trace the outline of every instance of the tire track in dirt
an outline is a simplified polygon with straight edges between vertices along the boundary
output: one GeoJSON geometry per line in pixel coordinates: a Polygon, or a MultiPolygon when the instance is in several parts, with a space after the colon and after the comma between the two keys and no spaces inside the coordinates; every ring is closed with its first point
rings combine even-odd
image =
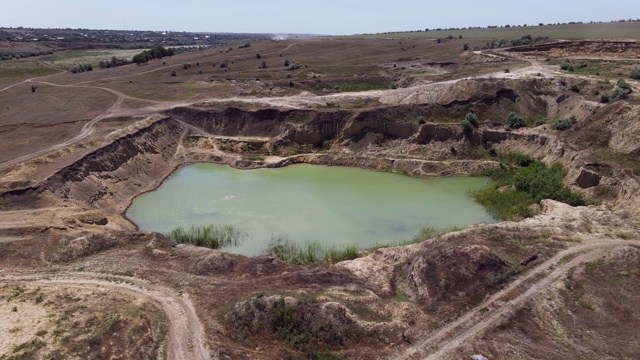
{"type": "Polygon", "coordinates": [[[116,100],[109,108],[87,123],[81,128],[80,133],[72,138],[48,148],[36,151],[8,161],[0,164],[0,169],[41,156],[71,145],[93,134],[96,124],[116,111],[122,104],[125,99],[139,100],[146,101],[156,104],[159,102],[149,100],[139,99],[109,88],[92,86],[78,85],[61,85],[39,80],[27,79],[21,83],[15,84],[13,86],[25,83],[36,83],[43,84],[55,87],[70,88],[77,88],[96,89],[106,91],[116,96],[116,100]]]}
{"type": "Polygon", "coordinates": [[[604,253],[605,249],[612,247],[630,245],[640,245],[640,241],[615,240],[599,241],[573,247],[559,253],[511,283],[504,289],[495,294],[474,309],[468,312],[456,320],[439,329],[397,355],[392,359],[442,359],[445,354],[455,349],[465,341],[485,331],[494,325],[498,321],[517,309],[526,301],[566,274],[571,269],[584,262],[593,260],[604,253]],[[568,256],[576,255],[580,254],[575,258],[558,267],[559,263],[568,256]],[[545,274],[541,279],[536,280],[532,278],[545,274]],[[482,315],[480,309],[490,309],[482,315]],[[517,294],[514,298],[507,300],[508,297],[517,294]],[[521,288],[527,286],[526,290],[521,288]],[[550,269],[554,269],[547,274],[550,269]]]}
{"type": "Polygon", "coordinates": [[[146,282],[142,280],[127,277],[123,278],[115,277],[123,282],[111,282],[104,279],[112,275],[85,273],[81,274],[65,273],[67,274],[44,275],[8,276],[0,281],[4,283],[27,282],[41,286],[59,286],[80,288],[95,287],[105,288],[122,293],[154,303],[165,313],[169,322],[166,352],[169,359],[182,360],[182,359],[207,360],[216,359],[211,357],[206,341],[206,335],[203,326],[198,317],[192,302],[187,294],[178,295],[175,290],[146,282]]]}

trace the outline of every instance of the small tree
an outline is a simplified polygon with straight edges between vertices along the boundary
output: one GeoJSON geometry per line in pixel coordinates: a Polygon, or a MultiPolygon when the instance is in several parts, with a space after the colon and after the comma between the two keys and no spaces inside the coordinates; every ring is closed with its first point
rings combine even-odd
{"type": "Polygon", "coordinates": [[[38,87],[35,85],[31,85],[31,92],[34,93],[35,93],[38,87]]]}
{"type": "Polygon", "coordinates": [[[265,69],[267,68],[267,64],[265,60],[262,60],[259,66],[259,69],[265,69]]]}
{"type": "Polygon", "coordinates": [[[261,57],[260,53],[256,53],[256,57],[257,59],[261,59],[261,57]]]}
{"type": "Polygon", "coordinates": [[[470,112],[465,116],[465,120],[469,122],[474,128],[478,128],[479,126],[479,120],[476,114],[472,112],[470,112]]]}
{"type": "Polygon", "coordinates": [[[466,120],[462,120],[461,123],[462,131],[466,133],[470,133],[473,132],[474,128],[472,124],[467,120],[465,119],[466,120]]]}
{"type": "Polygon", "coordinates": [[[616,85],[613,90],[611,95],[611,99],[616,100],[626,99],[628,96],[632,91],[632,89],[630,85],[623,79],[619,79],[616,84],[616,85]]]}
{"type": "Polygon", "coordinates": [[[469,49],[469,45],[466,43],[463,44],[463,49],[464,51],[468,51],[469,49]]]}
{"type": "Polygon", "coordinates": [[[284,61],[284,65],[285,67],[289,67],[291,63],[289,59],[285,59],[284,61]]]}
{"type": "Polygon", "coordinates": [[[171,76],[175,77],[176,75],[177,77],[177,73],[175,69],[171,70],[171,74],[170,72],[171,76]]]}

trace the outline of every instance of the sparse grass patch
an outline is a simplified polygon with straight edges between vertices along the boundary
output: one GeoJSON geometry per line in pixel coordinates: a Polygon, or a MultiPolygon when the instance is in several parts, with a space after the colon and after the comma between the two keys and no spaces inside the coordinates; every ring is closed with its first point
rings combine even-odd
{"type": "Polygon", "coordinates": [[[355,259],[359,257],[358,250],[355,246],[348,246],[341,248],[333,246],[326,247],[316,242],[304,244],[297,244],[291,241],[287,238],[282,236],[272,239],[267,250],[267,253],[275,256],[281,260],[288,263],[300,265],[321,262],[326,262],[332,264],[343,261],[355,259]]]}
{"type": "Polygon", "coordinates": [[[424,227],[414,236],[408,242],[412,244],[418,243],[444,235],[449,233],[459,231],[464,229],[458,226],[439,227],[430,225],[424,227]]]}
{"type": "Polygon", "coordinates": [[[132,271],[126,270],[128,271],[121,271],[113,272],[112,275],[117,276],[129,277],[133,277],[134,275],[132,271]]]}
{"type": "Polygon", "coordinates": [[[397,290],[399,291],[396,291],[396,300],[399,302],[410,302],[410,298],[408,294],[405,292],[401,290],[397,290]]]}
{"type": "Polygon", "coordinates": [[[577,120],[575,116],[571,116],[563,119],[559,119],[551,123],[551,128],[555,130],[559,130],[561,131],[566,130],[572,127],[577,121],[577,120]]]}
{"type": "Polygon", "coordinates": [[[218,249],[228,245],[237,245],[246,237],[246,233],[232,225],[204,225],[200,226],[192,226],[187,229],[183,227],[179,227],[164,235],[176,244],[187,244],[214,249],[218,249]]]}

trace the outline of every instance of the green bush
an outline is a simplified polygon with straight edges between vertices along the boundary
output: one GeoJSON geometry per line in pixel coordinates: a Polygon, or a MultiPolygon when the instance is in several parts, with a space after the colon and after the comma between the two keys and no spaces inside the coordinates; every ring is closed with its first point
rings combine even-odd
{"type": "Polygon", "coordinates": [[[291,71],[299,69],[303,66],[295,62],[291,62],[289,66],[288,66],[286,70],[289,71],[291,71]]]}
{"type": "Polygon", "coordinates": [[[466,133],[470,133],[473,132],[474,128],[472,124],[467,120],[466,119],[461,121],[461,125],[462,131],[466,133]]]}
{"type": "Polygon", "coordinates": [[[510,154],[502,158],[511,161],[511,165],[506,165],[490,174],[493,182],[483,189],[472,193],[473,198],[487,208],[490,213],[499,218],[505,220],[524,218],[533,215],[528,207],[532,204],[538,203],[544,199],[551,199],[575,206],[581,206],[590,203],[582,195],[571,190],[563,182],[566,172],[561,165],[556,163],[549,167],[545,163],[533,160],[526,155],[510,154]]]}
{"type": "Polygon", "coordinates": [[[628,96],[632,91],[632,89],[630,85],[623,79],[619,79],[616,84],[616,85],[613,90],[611,96],[610,96],[612,100],[619,100],[626,99],[628,96]]]}
{"type": "Polygon", "coordinates": [[[426,124],[426,118],[424,116],[420,116],[418,119],[418,123],[421,124],[426,124]]]}
{"type": "Polygon", "coordinates": [[[609,103],[610,99],[610,96],[607,94],[602,94],[600,97],[600,102],[603,103],[609,103]]]}
{"type": "Polygon", "coordinates": [[[479,126],[479,121],[478,117],[475,113],[471,112],[465,116],[465,120],[469,122],[474,128],[478,128],[479,126]]]}
{"type": "Polygon", "coordinates": [[[517,114],[513,112],[510,112],[507,117],[507,126],[511,129],[515,129],[523,127],[527,126],[525,121],[522,117],[517,114]]]}
{"type": "Polygon", "coordinates": [[[572,127],[577,121],[577,120],[575,116],[571,116],[571,117],[554,121],[551,125],[551,128],[555,130],[559,130],[561,131],[566,130],[572,127]]]}
{"type": "Polygon", "coordinates": [[[631,70],[630,74],[630,78],[636,80],[640,80],[640,68],[635,68],[631,70]]]}
{"type": "Polygon", "coordinates": [[[561,64],[561,69],[567,71],[573,72],[575,70],[574,68],[566,58],[561,64]]]}
{"type": "Polygon", "coordinates": [[[173,77],[177,76],[177,73],[175,69],[171,70],[171,76],[175,76],[173,77]]]}
{"type": "Polygon", "coordinates": [[[570,88],[570,92],[571,91],[575,93],[580,93],[580,90],[577,84],[573,84],[570,88]]]}

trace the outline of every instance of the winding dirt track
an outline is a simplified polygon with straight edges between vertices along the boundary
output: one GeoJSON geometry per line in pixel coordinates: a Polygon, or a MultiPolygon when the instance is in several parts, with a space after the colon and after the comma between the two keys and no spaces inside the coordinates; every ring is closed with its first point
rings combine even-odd
{"type": "Polygon", "coordinates": [[[584,262],[591,261],[603,255],[606,249],[618,246],[633,245],[640,245],[640,241],[610,240],[608,241],[596,241],[570,248],[559,253],[511,283],[504,289],[495,294],[471,311],[424,338],[394,357],[392,359],[428,359],[432,360],[441,359],[449,352],[454,350],[465,341],[486,331],[521,306],[524,302],[543,290],[566,274],[571,269],[584,262]],[[568,256],[581,254],[571,260],[559,266],[560,262],[568,256]],[[482,315],[480,309],[490,309],[482,315]],[[533,277],[542,276],[539,280],[533,277]],[[511,299],[512,295],[518,295],[511,299]]]}
{"type": "Polygon", "coordinates": [[[71,145],[91,135],[95,130],[95,125],[100,121],[109,116],[117,110],[125,99],[130,99],[158,103],[155,101],[135,98],[110,88],[84,85],[61,85],[35,79],[27,79],[27,80],[0,90],[3,91],[20,84],[27,83],[36,83],[43,84],[55,87],[70,88],[79,88],[96,89],[106,91],[116,96],[116,101],[106,110],[83,126],[79,134],[68,140],[45,149],[40,150],[5,162],[0,164],[0,169],[22,162],[35,158],[60,149],[71,145]]]}
{"type": "Polygon", "coordinates": [[[103,288],[122,293],[154,303],[166,314],[168,321],[168,334],[166,347],[168,359],[183,360],[181,359],[207,360],[216,359],[211,357],[206,341],[205,331],[197,315],[194,307],[188,295],[178,295],[175,290],[146,282],[142,280],[127,277],[119,279],[124,282],[112,282],[105,280],[105,274],[89,273],[64,273],[53,275],[32,275],[12,276],[2,279],[1,282],[6,283],[27,282],[44,287],[59,287],[59,286],[80,288],[95,287],[103,288]]]}

